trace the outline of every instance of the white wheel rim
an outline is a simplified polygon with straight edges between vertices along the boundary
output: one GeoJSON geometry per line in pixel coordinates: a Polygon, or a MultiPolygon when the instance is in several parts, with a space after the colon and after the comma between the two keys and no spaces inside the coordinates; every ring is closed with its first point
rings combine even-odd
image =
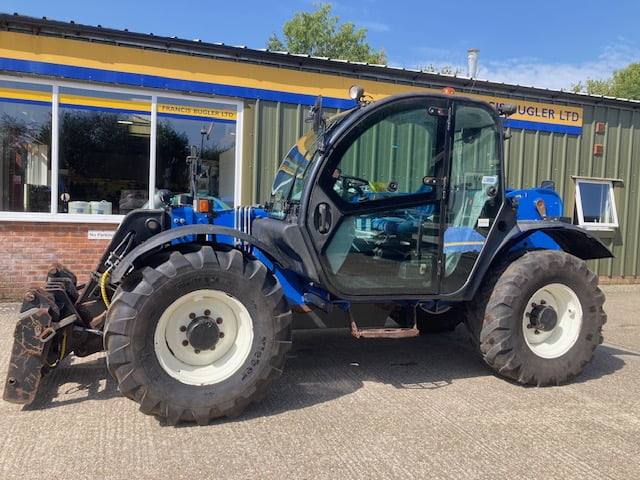
{"type": "Polygon", "coordinates": [[[193,385],[208,385],[220,382],[230,377],[244,364],[250,352],[254,336],[252,320],[249,313],[243,304],[227,293],[215,290],[197,290],[184,295],[172,303],[164,312],[158,322],[154,336],[154,347],[157,359],[167,374],[183,383],[193,385]],[[197,350],[188,341],[186,330],[195,317],[208,317],[215,319],[220,333],[219,338],[213,349],[197,350]]]}
{"type": "Polygon", "coordinates": [[[531,296],[523,316],[523,332],[525,340],[530,349],[539,357],[550,359],[562,356],[576,343],[582,327],[583,315],[582,307],[579,299],[574,291],[564,284],[554,283],[540,289],[531,296]],[[553,308],[557,315],[557,322],[554,328],[544,331],[533,326],[530,319],[532,310],[541,305],[553,308]]]}

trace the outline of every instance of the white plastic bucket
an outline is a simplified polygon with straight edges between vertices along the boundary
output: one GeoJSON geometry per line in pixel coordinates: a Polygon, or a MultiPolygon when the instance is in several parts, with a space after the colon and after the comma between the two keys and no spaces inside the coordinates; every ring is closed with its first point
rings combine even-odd
{"type": "Polygon", "coordinates": [[[97,214],[112,215],[112,203],[107,201],[103,200],[101,201],[90,201],[90,212],[93,214],[97,214]]]}
{"type": "Polygon", "coordinates": [[[84,201],[73,201],[68,203],[68,209],[70,214],[88,214],[90,211],[90,207],[88,202],[84,201]]]}

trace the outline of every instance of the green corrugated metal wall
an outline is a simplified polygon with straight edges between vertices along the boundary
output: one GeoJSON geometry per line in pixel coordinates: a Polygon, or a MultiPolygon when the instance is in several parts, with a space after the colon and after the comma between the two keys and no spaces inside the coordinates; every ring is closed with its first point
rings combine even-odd
{"type": "MultiPolygon", "coordinates": [[[[586,103],[553,103],[582,107],[584,111],[583,134],[577,135],[518,129],[510,129],[511,137],[505,144],[505,156],[507,172],[507,186],[514,188],[528,188],[540,185],[542,180],[552,180],[565,201],[565,215],[573,216],[574,176],[622,179],[625,187],[615,190],[620,227],[613,237],[602,239],[614,251],[615,259],[593,261],[590,266],[602,277],[612,277],[615,282],[622,278],[631,279],[640,275],[640,221],[640,191],[640,110],[636,104],[624,109],[624,102],[605,106],[586,103]],[[593,154],[593,144],[603,144],[605,154],[598,156],[593,154]],[[604,133],[596,133],[595,122],[604,122],[606,126],[604,133]]],[[[261,203],[267,200],[274,175],[281,160],[300,135],[311,127],[303,121],[309,107],[304,106],[258,100],[247,104],[250,120],[244,132],[251,135],[251,146],[245,154],[245,165],[251,164],[253,172],[249,201],[261,203]]],[[[526,98],[530,101],[552,103],[548,98],[526,98]]],[[[325,116],[333,114],[336,110],[325,110],[325,116]]]]}
{"type": "Polygon", "coordinates": [[[516,129],[511,129],[512,137],[506,142],[507,185],[517,188],[529,188],[539,185],[542,180],[553,180],[565,203],[565,215],[573,216],[574,197],[575,191],[572,176],[581,176],[624,180],[624,187],[615,190],[620,227],[612,238],[601,238],[613,251],[615,259],[593,261],[591,265],[600,276],[621,277],[637,277],[640,273],[640,259],[638,254],[640,233],[640,196],[638,190],[640,167],[640,112],[621,108],[576,104],[584,109],[584,122],[582,135],[575,135],[516,129]],[[605,147],[603,155],[593,155],[594,144],[601,144],[605,147]],[[596,133],[595,122],[605,122],[604,133],[596,133]]]}

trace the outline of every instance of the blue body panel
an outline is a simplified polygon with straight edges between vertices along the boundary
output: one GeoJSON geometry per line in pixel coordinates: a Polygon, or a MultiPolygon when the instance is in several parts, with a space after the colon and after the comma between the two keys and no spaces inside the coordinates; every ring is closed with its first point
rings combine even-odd
{"type": "MultiPolygon", "coordinates": [[[[535,188],[524,190],[517,190],[507,189],[506,194],[507,199],[517,200],[517,220],[544,220],[536,207],[536,203],[540,200],[544,202],[547,217],[559,217],[563,215],[563,203],[561,197],[555,190],[547,188],[535,188]]],[[[517,244],[513,246],[512,251],[526,249],[543,249],[560,250],[560,246],[548,236],[542,232],[536,232],[517,244]]]]}
{"type": "MultiPolygon", "coordinates": [[[[232,236],[216,235],[215,238],[207,238],[208,241],[226,244],[247,251],[266,266],[278,279],[283,289],[286,298],[290,305],[302,305],[307,303],[307,298],[311,296],[318,301],[329,303],[341,303],[341,300],[332,300],[329,294],[293,272],[279,267],[266,254],[255,247],[232,236]]],[[[263,209],[254,207],[246,208],[215,210],[209,213],[197,213],[191,205],[170,206],[172,230],[189,225],[214,225],[232,228],[250,235],[252,222],[257,218],[267,217],[267,213],[263,209]]],[[[536,188],[527,190],[507,190],[507,197],[517,202],[517,220],[541,220],[544,219],[535,206],[541,199],[544,203],[547,217],[558,217],[562,215],[563,209],[562,199],[556,191],[548,188],[536,188]]],[[[552,239],[542,232],[537,232],[513,246],[511,250],[530,249],[550,249],[559,250],[560,248],[552,239]]],[[[187,244],[197,241],[194,234],[173,240],[173,244],[187,244]]]]}
{"type": "MultiPolygon", "coordinates": [[[[174,229],[189,225],[205,225],[214,224],[218,226],[233,228],[239,231],[248,230],[243,233],[250,233],[250,226],[256,218],[266,217],[267,213],[262,208],[253,208],[234,210],[216,210],[210,213],[197,213],[191,205],[171,206],[171,227],[174,229]]],[[[290,305],[301,305],[305,303],[304,296],[309,286],[304,282],[293,272],[279,268],[273,264],[272,260],[258,249],[231,236],[221,235],[216,235],[215,242],[225,244],[248,251],[276,275],[283,289],[285,295],[290,305]]],[[[194,234],[173,240],[173,244],[188,244],[196,241],[194,234]]],[[[214,238],[207,238],[208,241],[214,241],[214,238]]]]}

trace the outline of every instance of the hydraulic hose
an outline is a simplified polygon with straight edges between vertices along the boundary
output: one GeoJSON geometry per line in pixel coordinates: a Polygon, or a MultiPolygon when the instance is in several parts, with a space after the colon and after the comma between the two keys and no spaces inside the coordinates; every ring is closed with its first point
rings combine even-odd
{"type": "Polygon", "coordinates": [[[49,368],[56,368],[63,359],[66,353],[67,334],[66,330],[63,334],[59,353],[58,358],[54,363],[50,364],[45,359],[45,362],[49,368]]]}
{"type": "Polygon", "coordinates": [[[104,303],[108,309],[110,305],[110,301],[107,294],[107,287],[108,279],[110,275],[112,269],[112,265],[105,270],[100,279],[100,289],[102,298],[104,303]]]}

